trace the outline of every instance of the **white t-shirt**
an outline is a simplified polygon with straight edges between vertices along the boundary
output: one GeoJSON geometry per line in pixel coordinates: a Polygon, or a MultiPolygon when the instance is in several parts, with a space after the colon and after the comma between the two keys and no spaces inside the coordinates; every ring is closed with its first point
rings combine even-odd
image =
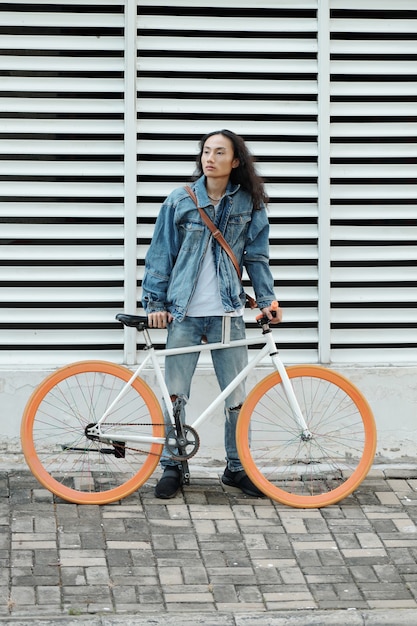
{"type": "MultiPolygon", "coordinates": [[[[212,247],[212,237],[210,237],[209,243],[203,259],[201,270],[198,278],[195,290],[188,307],[186,315],[192,317],[221,316],[239,316],[243,315],[243,308],[235,311],[225,313],[221,300],[212,247]]],[[[218,205],[214,208],[217,210],[218,205]]]]}

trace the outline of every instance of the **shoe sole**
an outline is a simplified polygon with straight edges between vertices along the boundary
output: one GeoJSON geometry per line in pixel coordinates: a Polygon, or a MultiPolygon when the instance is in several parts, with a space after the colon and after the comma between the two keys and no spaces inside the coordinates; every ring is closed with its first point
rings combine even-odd
{"type": "Polygon", "coordinates": [[[232,481],[226,477],[222,476],[221,480],[223,484],[229,487],[232,487],[239,490],[246,495],[247,495],[254,498],[264,498],[266,494],[260,493],[262,494],[255,494],[254,492],[250,492],[242,488],[237,485],[232,481]]]}
{"type": "Polygon", "coordinates": [[[171,495],[167,495],[163,494],[158,495],[155,491],[154,493],[155,497],[159,499],[170,499],[175,498],[178,494],[181,488],[181,486],[176,492],[171,495]]]}

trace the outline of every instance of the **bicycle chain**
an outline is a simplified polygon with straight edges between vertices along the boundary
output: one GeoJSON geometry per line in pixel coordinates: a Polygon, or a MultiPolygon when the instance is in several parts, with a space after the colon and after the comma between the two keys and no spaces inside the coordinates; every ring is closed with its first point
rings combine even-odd
{"type": "MultiPolygon", "coordinates": [[[[157,424],[153,423],[122,423],[124,424],[117,423],[113,423],[105,422],[105,426],[113,426],[117,427],[124,426],[165,426],[164,423],[157,424]]],[[[129,446],[125,446],[125,449],[134,452],[138,453],[142,453],[146,455],[153,454],[158,456],[160,455],[155,453],[148,450],[144,450],[136,448],[129,446]]]]}

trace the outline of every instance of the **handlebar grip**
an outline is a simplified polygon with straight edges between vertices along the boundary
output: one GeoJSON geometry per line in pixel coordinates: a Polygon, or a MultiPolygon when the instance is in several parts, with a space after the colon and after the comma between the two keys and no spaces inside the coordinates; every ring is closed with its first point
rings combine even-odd
{"type": "MultiPolygon", "coordinates": [[[[271,304],[271,313],[273,317],[276,317],[276,311],[278,310],[279,306],[278,302],[274,300],[271,304]]],[[[257,321],[262,319],[264,316],[264,314],[262,313],[258,315],[255,318],[257,321]]]]}

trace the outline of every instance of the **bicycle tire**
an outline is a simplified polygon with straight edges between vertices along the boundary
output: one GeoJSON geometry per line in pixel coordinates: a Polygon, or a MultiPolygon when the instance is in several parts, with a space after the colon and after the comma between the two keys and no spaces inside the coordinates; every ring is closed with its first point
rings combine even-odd
{"type": "MultiPolygon", "coordinates": [[[[84,428],[99,419],[123,386],[132,377],[132,372],[123,366],[104,361],[82,361],[60,368],[42,381],[32,394],[26,406],[21,425],[21,440],[24,456],[32,473],[44,487],[60,498],[78,504],[104,504],[123,499],[144,484],[157,466],[163,447],[161,443],[133,444],[120,442],[105,443],[87,438],[84,428]]],[[[115,428],[122,429],[125,436],[136,433],[164,437],[163,414],[158,401],[147,383],[140,378],[136,378],[125,396],[118,402],[101,427],[103,433],[110,434],[115,428]]]]}
{"type": "Polygon", "coordinates": [[[369,404],[357,387],[342,375],[320,366],[288,366],[287,371],[312,438],[304,441],[301,430],[287,402],[280,375],[275,372],[261,380],[248,395],[241,409],[237,424],[236,437],[239,456],[248,475],[258,488],[272,500],[297,508],[318,508],[337,503],[357,489],[366,476],[373,462],[377,440],[375,421],[369,404]]]}

